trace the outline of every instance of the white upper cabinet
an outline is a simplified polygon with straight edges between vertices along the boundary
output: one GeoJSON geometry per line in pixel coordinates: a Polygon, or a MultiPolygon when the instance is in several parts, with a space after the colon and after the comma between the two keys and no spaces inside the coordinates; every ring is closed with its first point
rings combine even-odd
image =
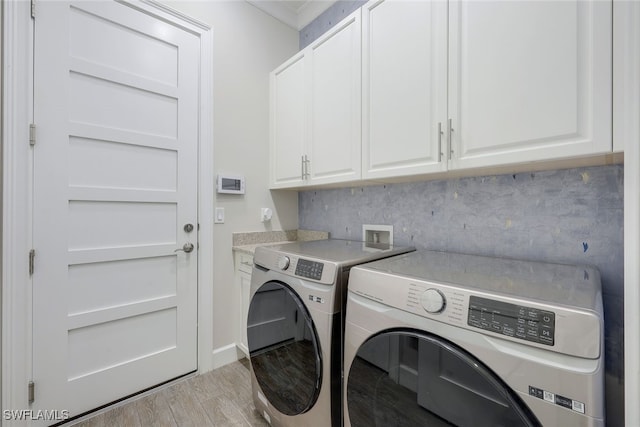
{"type": "Polygon", "coordinates": [[[304,184],[302,169],[307,127],[306,122],[306,102],[308,98],[305,83],[305,55],[299,53],[270,74],[271,106],[270,111],[271,117],[270,154],[271,165],[270,169],[272,187],[284,187],[304,184]]]}
{"type": "Polygon", "coordinates": [[[443,1],[432,1],[375,0],[365,4],[362,9],[363,16],[362,33],[363,68],[362,72],[363,90],[362,94],[363,112],[362,122],[363,136],[363,178],[368,179],[420,174],[447,170],[447,164],[441,153],[447,152],[444,134],[447,118],[447,26],[447,3],[443,1]]]}
{"type": "Polygon", "coordinates": [[[361,26],[360,9],[346,18],[316,41],[271,73],[271,188],[287,188],[359,180],[361,176],[361,26]]]}
{"type": "Polygon", "coordinates": [[[568,1],[449,1],[449,117],[451,121],[451,169],[480,167],[612,152],[611,123],[612,93],[612,1],[568,1]]]}
{"type": "Polygon", "coordinates": [[[612,1],[598,0],[371,0],[272,74],[272,188],[300,187],[310,184],[325,184],[421,175],[450,170],[483,168],[612,153],[612,1]]]}
{"type": "Polygon", "coordinates": [[[613,135],[614,143],[613,152],[624,152],[625,144],[631,149],[630,156],[638,155],[634,148],[640,139],[640,84],[640,35],[640,2],[634,1],[615,1],[613,7],[614,19],[613,68],[614,78],[613,135]]]}
{"type": "Polygon", "coordinates": [[[310,184],[320,184],[356,180],[361,178],[361,33],[360,10],[344,20],[309,47],[309,59],[311,96],[309,142],[306,170],[310,184]]]}

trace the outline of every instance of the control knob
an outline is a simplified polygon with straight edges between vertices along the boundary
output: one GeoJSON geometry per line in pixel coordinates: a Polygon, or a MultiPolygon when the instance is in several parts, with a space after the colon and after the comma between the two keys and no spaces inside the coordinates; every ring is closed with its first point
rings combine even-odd
{"type": "Polygon", "coordinates": [[[287,270],[290,264],[290,258],[287,256],[283,256],[278,259],[278,268],[282,270],[287,270]]]}
{"type": "Polygon", "coordinates": [[[442,312],[445,306],[446,302],[445,297],[442,292],[434,288],[430,288],[423,293],[421,297],[421,304],[424,309],[429,313],[437,313],[442,312]]]}

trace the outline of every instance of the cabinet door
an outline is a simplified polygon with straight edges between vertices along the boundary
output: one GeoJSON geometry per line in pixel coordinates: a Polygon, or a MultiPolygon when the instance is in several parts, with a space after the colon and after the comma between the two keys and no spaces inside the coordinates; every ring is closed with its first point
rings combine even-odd
{"type": "Polygon", "coordinates": [[[446,140],[438,131],[446,129],[447,109],[447,5],[444,1],[374,0],[363,6],[363,94],[363,178],[376,178],[418,174],[446,170],[446,159],[440,155],[446,152],[446,140]]]}
{"type": "MultiPolygon", "coordinates": [[[[640,2],[634,1],[615,1],[613,7],[614,22],[613,65],[614,99],[613,112],[613,152],[623,152],[627,141],[636,144],[640,141],[640,95],[640,43],[640,2]]],[[[631,149],[631,143],[626,147],[631,149]]]]}
{"type": "Polygon", "coordinates": [[[242,351],[248,356],[247,331],[247,321],[249,301],[250,291],[251,275],[244,273],[240,273],[239,277],[240,281],[241,301],[241,311],[240,334],[240,343],[239,345],[242,351]]]}
{"type": "Polygon", "coordinates": [[[280,188],[294,186],[303,184],[302,160],[306,128],[306,113],[307,95],[305,87],[305,57],[303,53],[299,53],[270,74],[271,106],[270,128],[271,188],[280,188]]]}
{"type": "Polygon", "coordinates": [[[247,341],[247,321],[250,293],[250,289],[253,260],[251,255],[240,253],[236,253],[236,263],[235,278],[237,289],[236,295],[239,297],[238,306],[240,310],[239,323],[239,330],[237,336],[237,346],[245,355],[249,356],[247,341]]]}
{"type": "Polygon", "coordinates": [[[310,123],[308,157],[309,161],[308,170],[310,183],[318,184],[361,179],[361,52],[360,9],[353,13],[310,46],[309,53],[311,101],[310,106],[310,123]]]}
{"type": "Polygon", "coordinates": [[[449,113],[452,120],[452,160],[450,167],[463,168],[496,165],[610,152],[612,148],[611,125],[612,83],[611,78],[612,36],[611,1],[567,1],[451,1],[449,12],[449,113]]]}

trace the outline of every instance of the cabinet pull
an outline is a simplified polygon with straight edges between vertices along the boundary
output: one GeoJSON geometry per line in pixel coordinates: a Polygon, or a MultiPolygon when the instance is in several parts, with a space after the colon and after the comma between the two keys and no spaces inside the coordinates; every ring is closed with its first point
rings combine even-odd
{"type": "Polygon", "coordinates": [[[305,155],[301,156],[301,180],[304,180],[305,178],[305,159],[304,161],[305,155]]]}
{"type": "Polygon", "coordinates": [[[309,160],[307,155],[304,155],[304,172],[303,179],[309,179],[310,175],[309,170],[309,166],[310,160],[309,160]]]}
{"type": "Polygon", "coordinates": [[[438,162],[442,162],[441,161],[443,155],[442,150],[442,137],[443,133],[442,128],[442,123],[438,121],[438,162]]]}
{"type": "Polygon", "coordinates": [[[452,120],[450,117],[448,120],[448,133],[449,151],[449,155],[448,157],[450,161],[452,157],[452,156],[454,152],[453,147],[452,134],[454,130],[452,126],[452,120]]]}

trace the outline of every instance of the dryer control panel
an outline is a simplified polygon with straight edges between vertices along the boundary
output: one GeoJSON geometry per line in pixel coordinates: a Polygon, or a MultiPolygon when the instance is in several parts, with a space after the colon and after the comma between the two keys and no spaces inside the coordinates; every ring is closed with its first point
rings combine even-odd
{"type": "Polygon", "coordinates": [[[311,279],[317,280],[321,280],[324,264],[320,262],[313,261],[300,258],[297,263],[295,271],[295,275],[311,279]]]}
{"type": "Polygon", "coordinates": [[[535,308],[512,304],[476,296],[470,296],[467,321],[468,325],[512,337],[547,345],[553,346],[555,337],[555,312],[543,310],[535,308]]]}

